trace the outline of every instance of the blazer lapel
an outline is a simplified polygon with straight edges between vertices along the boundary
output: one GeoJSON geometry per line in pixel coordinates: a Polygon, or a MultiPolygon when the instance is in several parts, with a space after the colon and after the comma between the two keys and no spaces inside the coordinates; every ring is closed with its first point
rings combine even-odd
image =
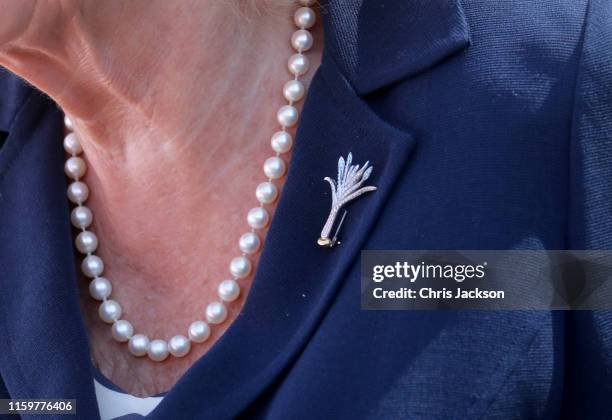
{"type": "MultiPolygon", "coordinates": [[[[170,417],[179,404],[185,413],[197,413],[207,418],[232,418],[238,415],[287,369],[308,342],[329,307],[349,268],[354,264],[388,197],[398,176],[403,170],[416,143],[413,133],[397,129],[378,117],[359,95],[421,71],[469,44],[467,26],[457,1],[449,1],[427,8],[429,2],[409,1],[418,11],[417,27],[404,30],[409,34],[383,48],[386,54],[376,53],[375,35],[365,35],[379,25],[384,25],[383,18],[399,25],[395,8],[404,9],[404,2],[382,2],[378,0],[348,5],[345,0],[323,4],[326,45],[322,64],[313,79],[303,111],[287,179],[266,240],[252,288],[240,316],[210,351],[193,366],[153,413],[156,418],[170,417]],[[366,194],[348,205],[348,214],[341,231],[341,245],[331,248],[320,248],[316,242],[330,209],[331,200],[329,186],[322,178],[336,176],[338,158],[350,153],[359,165],[369,161],[375,167],[367,185],[376,185],[378,190],[366,194]],[[354,17],[370,11],[377,12],[377,20],[356,22],[354,17]],[[407,53],[420,42],[418,58],[407,53]],[[370,45],[360,44],[357,39],[368,36],[370,45]],[[407,45],[403,42],[425,31],[407,45]],[[199,396],[186,402],[184,395],[199,396]]],[[[356,305],[359,301],[359,291],[355,291],[356,305]]]]}
{"type": "Polygon", "coordinates": [[[0,153],[0,264],[0,329],[2,336],[0,343],[0,373],[12,398],[76,398],[79,415],[89,418],[98,418],[90,366],[87,336],[81,320],[72,250],[68,203],[65,197],[66,183],[63,173],[63,151],[61,145],[61,116],[55,106],[40,93],[32,90],[12,121],[8,137],[0,153]]]}
{"type": "Polygon", "coordinates": [[[290,362],[309,339],[341,284],[346,269],[357,255],[409,154],[415,140],[407,133],[397,130],[376,117],[356,95],[331,61],[325,61],[313,81],[291,160],[290,170],[267,237],[253,284],[241,315],[215,345],[179,382],[154,412],[160,418],[168,418],[175,409],[174,396],[185,404],[181,396],[187,394],[198,395],[198,400],[188,402],[199,406],[193,412],[203,413],[204,418],[232,418],[241,412],[290,362]],[[321,248],[316,243],[330,209],[331,202],[329,185],[322,180],[324,176],[336,177],[338,157],[353,153],[355,161],[362,164],[368,159],[375,168],[367,184],[378,186],[377,190],[361,197],[351,204],[341,234],[342,244],[333,248],[321,248]],[[200,378],[216,378],[211,382],[200,378]]]}

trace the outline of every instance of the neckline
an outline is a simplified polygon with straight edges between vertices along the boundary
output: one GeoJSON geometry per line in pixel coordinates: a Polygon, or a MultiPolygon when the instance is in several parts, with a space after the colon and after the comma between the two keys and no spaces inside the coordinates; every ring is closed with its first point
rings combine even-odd
{"type": "Polygon", "coordinates": [[[139,397],[122,392],[119,388],[102,375],[98,380],[94,374],[93,383],[95,395],[98,408],[98,413],[102,420],[107,420],[125,418],[130,417],[135,415],[145,417],[154,411],[164,399],[164,396],[150,397],[139,397]],[[101,380],[107,384],[102,383],[101,380]]]}
{"type": "Polygon", "coordinates": [[[91,367],[93,374],[93,379],[103,386],[113,391],[132,396],[135,398],[145,399],[143,398],[162,398],[166,396],[169,391],[165,391],[157,394],[145,397],[139,397],[135,396],[127,391],[116,384],[102,373],[97,366],[91,363],[91,367]]]}

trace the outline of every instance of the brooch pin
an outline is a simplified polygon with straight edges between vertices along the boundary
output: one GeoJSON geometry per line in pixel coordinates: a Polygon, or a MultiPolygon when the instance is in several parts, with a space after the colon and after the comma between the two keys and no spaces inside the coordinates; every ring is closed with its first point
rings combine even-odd
{"type": "Polygon", "coordinates": [[[332,196],[332,205],[329,215],[318,240],[317,244],[322,247],[331,247],[340,243],[337,239],[338,234],[347,213],[345,210],[332,238],[330,238],[330,234],[336,219],[341,208],[354,199],[366,193],[378,189],[374,186],[368,186],[362,187],[362,185],[371,175],[373,169],[368,160],[360,169],[360,165],[351,165],[352,161],[352,153],[349,153],[346,160],[341,156],[338,161],[338,174],[336,182],[329,177],[323,179],[330,184],[332,196]]]}

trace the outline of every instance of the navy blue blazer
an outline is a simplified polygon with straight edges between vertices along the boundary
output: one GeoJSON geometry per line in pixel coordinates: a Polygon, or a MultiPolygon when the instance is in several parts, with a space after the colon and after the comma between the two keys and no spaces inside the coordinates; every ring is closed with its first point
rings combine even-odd
{"type": "MultiPolygon", "coordinates": [[[[489,311],[361,311],[360,306],[360,249],[566,249],[612,248],[612,0],[332,0],[323,4],[325,51],[305,104],[288,176],[243,312],[220,340],[176,384],[149,417],[155,419],[226,419],[230,418],[301,419],[413,418],[418,419],[479,418],[612,418],[612,315],[608,312],[489,311]],[[351,151],[358,162],[370,160],[375,168],[371,182],[379,189],[352,204],[343,228],[341,246],[322,250],[315,243],[329,210],[329,189],[321,177],[335,173],[338,157],[351,151]]],[[[95,419],[97,414],[87,336],[79,310],[63,164],[61,114],[51,100],[5,71],[0,77],[0,256],[0,398],[77,398],[78,418],[95,419]]]]}

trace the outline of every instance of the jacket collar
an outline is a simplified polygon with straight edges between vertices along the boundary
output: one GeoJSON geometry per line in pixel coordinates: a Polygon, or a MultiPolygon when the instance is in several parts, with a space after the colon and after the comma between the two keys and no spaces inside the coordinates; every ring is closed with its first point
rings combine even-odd
{"type": "MultiPolygon", "coordinates": [[[[251,290],[241,314],[216,344],[179,381],[150,416],[154,418],[172,418],[178,411],[207,418],[232,418],[245,409],[295,360],[318,327],[356,258],[417,142],[412,132],[397,129],[378,117],[359,96],[427,69],[467,45],[468,31],[458,0],[440,2],[364,0],[360,2],[339,0],[322,4],[326,41],[323,62],[313,79],[296,138],[290,169],[259,263],[251,290]],[[369,181],[379,189],[351,204],[342,232],[343,244],[331,249],[320,249],[315,243],[330,208],[329,187],[321,178],[335,175],[338,157],[351,152],[359,164],[369,159],[375,169],[369,181]]],[[[6,146],[0,154],[0,253],[4,290],[0,297],[0,330],[7,332],[0,345],[0,367],[2,376],[12,397],[78,397],[81,414],[94,418],[96,411],[86,332],[80,316],[72,250],[61,146],[61,118],[55,107],[38,94],[33,94],[14,120],[6,146]]]]}
{"type": "Polygon", "coordinates": [[[363,95],[395,82],[408,78],[428,69],[467,47],[470,41],[469,29],[460,0],[332,0],[322,6],[325,29],[325,46],[328,54],[334,57],[345,76],[359,95],[363,95]]]}
{"type": "Polygon", "coordinates": [[[66,182],[62,176],[63,152],[61,145],[62,129],[61,116],[57,108],[41,93],[31,90],[13,116],[8,137],[0,152],[0,266],[0,330],[4,333],[0,342],[0,374],[12,398],[77,398],[80,412],[97,412],[92,380],[86,330],[81,320],[73,256],[68,204],[65,198],[66,182]]]}

